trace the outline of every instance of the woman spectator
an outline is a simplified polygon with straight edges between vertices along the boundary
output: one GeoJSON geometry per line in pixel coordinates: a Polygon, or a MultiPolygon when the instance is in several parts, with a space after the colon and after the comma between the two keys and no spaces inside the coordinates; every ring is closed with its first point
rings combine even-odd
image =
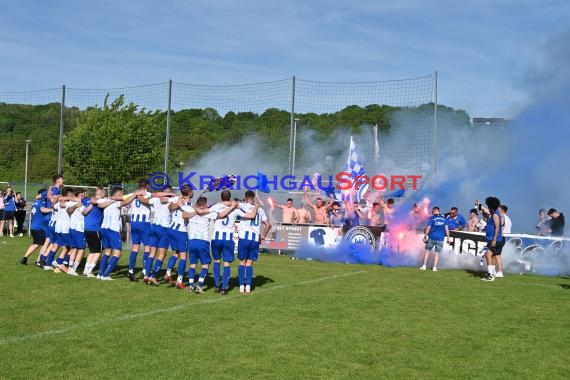
{"type": "Polygon", "coordinates": [[[26,209],[25,211],[26,204],[26,200],[22,196],[20,192],[17,192],[15,196],[15,204],[16,208],[15,217],[17,225],[17,229],[16,234],[23,237],[24,225],[26,217],[26,209]]]}

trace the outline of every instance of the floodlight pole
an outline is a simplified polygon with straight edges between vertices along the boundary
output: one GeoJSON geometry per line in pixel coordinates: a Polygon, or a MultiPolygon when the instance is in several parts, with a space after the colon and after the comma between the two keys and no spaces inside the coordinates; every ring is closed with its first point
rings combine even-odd
{"type": "Polygon", "coordinates": [[[27,193],[28,175],[28,165],[29,149],[29,145],[32,140],[25,140],[25,169],[24,188],[24,200],[27,200],[27,193]]]}

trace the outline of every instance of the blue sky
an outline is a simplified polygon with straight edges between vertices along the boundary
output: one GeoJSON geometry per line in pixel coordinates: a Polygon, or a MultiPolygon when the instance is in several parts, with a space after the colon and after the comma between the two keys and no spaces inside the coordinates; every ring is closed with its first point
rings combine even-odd
{"type": "Polygon", "coordinates": [[[14,1],[0,0],[0,92],[33,90],[58,87],[64,84],[76,88],[105,88],[164,82],[171,78],[178,82],[204,84],[236,84],[282,79],[295,75],[303,79],[327,81],[366,81],[408,78],[439,72],[439,102],[453,107],[465,109],[473,116],[515,116],[520,109],[531,101],[532,86],[526,78],[531,68],[541,65],[542,47],[566,29],[570,18],[570,2],[562,0],[525,1],[386,1],[260,1],[195,0],[163,1],[14,1]]]}

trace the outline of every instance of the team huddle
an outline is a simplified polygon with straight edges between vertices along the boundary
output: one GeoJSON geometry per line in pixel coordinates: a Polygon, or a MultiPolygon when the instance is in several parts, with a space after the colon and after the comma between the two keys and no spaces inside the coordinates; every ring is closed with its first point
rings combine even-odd
{"type": "Polygon", "coordinates": [[[173,251],[167,263],[164,280],[180,289],[186,288],[184,278],[188,264],[187,281],[190,292],[203,293],[206,279],[213,259],[213,273],[216,293],[227,294],[231,275],[231,264],[234,260],[234,233],[239,236],[237,247],[239,292],[250,293],[252,289],[253,264],[258,258],[260,244],[265,238],[271,227],[264,210],[255,203],[255,192],[246,190],[244,202],[233,201],[228,190],[221,191],[221,201],[208,208],[206,197],[200,197],[193,203],[193,192],[189,186],[183,186],[178,194],[174,194],[170,186],[160,192],[150,193],[147,179],[140,180],[138,191],[125,195],[120,187],[114,188],[108,196],[104,188],[97,188],[94,197],[88,198],[85,189],[62,189],[64,176],[56,175],[53,186],[39,191],[31,209],[32,214],[30,226],[33,242],[20,260],[21,264],[27,264],[28,257],[40,247],[40,253],[35,266],[76,276],[87,246],[89,252],[82,275],[106,281],[111,280],[122,253],[121,226],[121,208],[130,204],[132,250],[129,257],[128,279],[138,281],[134,272],[139,251],[143,250],[142,276],[145,283],[158,286],[163,264],[169,248],[173,251]],[[172,271],[178,261],[177,278],[172,278],[172,271]],[[210,228],[213,223],[213,238],[210,240],[210,228]],[[99,268],[96,276],[92,273],[98,264],[99,268]],[[201,265],[197,281],[195,274],[201,265]]]}

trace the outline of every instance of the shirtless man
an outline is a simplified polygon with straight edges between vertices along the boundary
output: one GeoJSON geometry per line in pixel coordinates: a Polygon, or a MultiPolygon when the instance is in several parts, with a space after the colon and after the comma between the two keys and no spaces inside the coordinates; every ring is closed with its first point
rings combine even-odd
{"type": "MultiPolygon", "coordinates": [[[[312,204],[308,198],[307,192],[305,190],[304,196],[305,204],[313,208],[314,212],[314,224],[321,224],[325,225],[329,223],[328,222],[327,212],[331,205],[333,201],[330,201],[326,204],[324,204],[322,198],[316,198],[316,205],[312,204]]],[[[331,194],[331,200],[333,197],[331,194]]]]}
{"type": "Polygon", "coordinates": [[[297,223],[299,219],[299,216],[296,209],[293,206],[293,200],[289,197],[285,206],[277,204],[276,202],[275,206],[276,208],[280,208],[282,211],[282,223],[297,223]]]}
{"type": "Polygon", "coordinates": [[[302,223],[306,224],[311,223],[312,220],[310,212],[305,208],[306,204],[302,203],[300,208],[296,210],[299,217],[298,223],[302,223]]]}

